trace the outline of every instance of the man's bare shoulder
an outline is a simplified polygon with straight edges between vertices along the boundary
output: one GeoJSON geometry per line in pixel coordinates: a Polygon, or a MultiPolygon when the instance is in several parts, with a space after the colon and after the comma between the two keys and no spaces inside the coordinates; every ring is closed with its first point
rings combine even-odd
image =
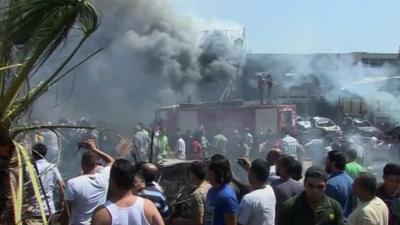
{"type": "Polygon", "coordinates": [[[161,216],[153,202],[147,199],[143,199],[143,203],[144,213],[146,218],[150,224],[160,225],[164,225],[163,220],[161,216]]]}
{"type": "Polygon", "coordinates": [[[91,224],[94,225],[111,225],[112,220],[111,216],[109,212],[105,206],[99,206],[99,207],[95,209],[94,214],[93,212],[92,220],[91,224]]]}
{"type": "Polygon", "coordinates": [[[147,212],[145,211],[150,212],[154,210],[154,209],[157,210],[157,209],[152,201],[148,199],[143,198],[143,203],[144,211],[147,212]]]}

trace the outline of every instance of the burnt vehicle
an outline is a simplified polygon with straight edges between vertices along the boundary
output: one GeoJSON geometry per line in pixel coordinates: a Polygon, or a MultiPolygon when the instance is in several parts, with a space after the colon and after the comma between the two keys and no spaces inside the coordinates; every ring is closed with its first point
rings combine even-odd
{"type": "Polygon", "coordinates": [[[377,136],[381,134],[381,132],[379,129],[372,125],[372,124],[370,121],[357,118],[354,118],[352,121],[351,126],[352,124],[352,131],[360,134],[363,136],[371,137],[373,136],[377,136]]]}
{"type": "MultiPolygon", "coordinates": [[[[194,200],[193,193],[196,188],[192,183],[191,176],[190,165],[196,161],[192,160],[166,159],[157,165],[159,169],[159,175],[158,182],[164,189],[164,191],[170,210],[171,217],[190,218],[192,217],[194,204],[195,198],[194,200]]],[[[239,182],[235,175],[230,184],[234,190],[237,195],[238,200],[242,199],[244,195],[250,192],[248,185],[243,184],[239,182]]],[[[237,166],[236,164],[231,166],[237,166]]]]}
{"type": "Polygon", "coordinates": [[[322,134],[327,134],[342,135],[342,129],[334,123],[331,119],[324,117],[314,117],[310,119],[312,128],[315,130],[317,130],[321,131],[322,134]]]}
{"type": "Polygon", "coordinates": [[[192,213],[193,203],[193,199],[192,194],[195,189],[195,186],[191,184],[190,173],[190,166],[193,161],[189,160],[167,159],[158,165],[159,169],[159,183],[164,189],[167,200],[172,216],[180,217],[185,218],[190,218],[192,213]]]}
{"type": "Polygon", "coordinates": [[[297,134],[300,139],[303,143],[307,143],[308,142],[314,138],[314,133],[313,131],[311,122],[309,117],[305,117],[297,116],[296,119],[297,134]]]}
{"type": "Polygon", "coordinates": [[[298,116],[296,119],[296,124],[299,134],[304,136],[320,136],[321,134],[332,135],[342,135],[342,129],[334,123],[331,119],[324,117],[302,117],[298,116]]]}
{"type": "Polygon", "coordinates": [[[312,129],[312,125],[310,119],[311,118],[306,118],[299,116],[297,116],[296,119],[296,124],[299,132],[305,132],[310,131],[311,127],[312,129]]]}
{"type": "Polygon", "coordinates": [[[374,136],[376,137],[382,135],[382,132],[376,127],[368,120],[350,116],[351,115],[344,114],[344,119],[342,125],[345,131],[351,134],[358,134],[362,136],[368,137],[372,137],[374,136]]]}

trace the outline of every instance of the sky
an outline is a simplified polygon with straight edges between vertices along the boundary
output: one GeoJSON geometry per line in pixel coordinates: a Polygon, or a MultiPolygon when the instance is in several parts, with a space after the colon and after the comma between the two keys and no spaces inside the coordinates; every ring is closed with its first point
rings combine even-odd
{"type": "Polygon", "coordinates": [[[358,52],[373,52],[398,53],[400,45],[400,0],[395,0],[171,0],[172,4],[180,13],[194,17],[202,18],[206,20],[218,21],[222,24],[227,24],[227,29],[244,27],[246,32],[248,51],[255,53],[335,53],[358,52]]]}

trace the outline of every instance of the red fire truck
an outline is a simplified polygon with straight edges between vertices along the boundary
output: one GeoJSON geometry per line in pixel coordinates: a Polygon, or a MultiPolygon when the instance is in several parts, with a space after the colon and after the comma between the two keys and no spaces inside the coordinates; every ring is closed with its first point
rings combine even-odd
{"type": "Polygon", "coordinates": [[[194,130],[203,125],[209,134],[215,133],[217,128],[222,128],[226,131],[241,130],[248,128],[257,133],[270,131],[273,134],[278,132],[283,128],[296,129],[296,106],[288,104],[286,105],[271,105],[265,104],[261,105],[258,101],[253,101],[233,100],[235,101],[211,102],[195,103],[189,102],[160,108],[156,110],[156,120],[161,121],[162,126],[173,132],[179,130],[183,131],[188,130],[194,130]]]}

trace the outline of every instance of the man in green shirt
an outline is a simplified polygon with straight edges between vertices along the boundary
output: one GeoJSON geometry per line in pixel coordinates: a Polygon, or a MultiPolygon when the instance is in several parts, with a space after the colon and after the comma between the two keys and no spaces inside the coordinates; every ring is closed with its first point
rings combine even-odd
{"type": "Polygon", "coordinates": [[[160,145],[159,160],[165,160],[168,156],[170,151],[169,142],[167,134],[166,128],[162,128],[160,132],[159,139],[160,145]]]}
{"type": "Polygon", "coordinates": [[[359,176],[360,173],[364,171],[364,169],[361,165],[356,162],[357,158],[357,152],[353,149],[348,149],[345,154],[347,163],[345,168],[345,172],[354,179],[359,176]]]}
{"type": "Polygon", "coordinates": [[[306,173],[304,183],[305,191],[301,194],[290,199],[285,202],[283,208],[283,213],[281,218],[278,222],[279,225],[311,225],[315,224],[322,225],[344,225],[343,217],[343,213],[339,204],[337,201],[329,197],[325,193],[327,176],[324,170],[316,167],[310,167],[306,173]]]}

